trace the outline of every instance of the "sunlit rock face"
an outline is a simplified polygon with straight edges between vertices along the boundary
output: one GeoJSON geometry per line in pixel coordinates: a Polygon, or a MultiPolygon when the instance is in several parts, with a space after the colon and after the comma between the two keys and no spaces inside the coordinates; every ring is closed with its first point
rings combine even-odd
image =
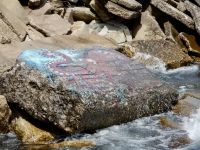
{"type": "Polygon", "coordinates": [[[91,47],[83,49],[66,49],[53,51],[45,50],[27,50],[21,53],[17,60],[16,64],[11,71],[4,73],[0,79],[0,92],[6,93],[6,97],[9,102],[17,104],[35,118],[42,121],[52,123],[58,127],[67,131],[78,132],[89,130],[93,130],[130,121],[134,119],[159,113],[169,110],[172,104],[176,103],[178,99],[178,92],[171,87],[163,83],[151,75],[149,71],[142,65],[134,62],[130,59],[122,54],[114,50],[101,47],[91,47]]]}

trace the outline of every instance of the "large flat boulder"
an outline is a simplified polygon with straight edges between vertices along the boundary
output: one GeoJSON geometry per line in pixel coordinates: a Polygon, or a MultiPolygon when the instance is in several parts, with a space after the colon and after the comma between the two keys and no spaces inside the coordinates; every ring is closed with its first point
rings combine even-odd
{"type": "Polygon", "coordinates": [[[59,15],[55,14],[51,14],[53,15],[44,15],[40,17],[32,18],[34,19],[30,20],[30,25],[34,28],[39,31],[44,35],[48,37],[54,36],[65,35],[69,32],[71,25],[67,20],[62,19],[59,15]]]}
{"type": "Polygon", "coordinates": [[[44,50],[27,50],[22,52],[18,58],[15,66],[9,71],[2,74],[0,84],[0,93],[6,93],[6,97],[9,102],[16,104],[36,119],[52,124],[66,131],[75,132],[79,132],[88,130],[92,130],[126,122],[145,116],[151,115],[167,111],[170,107],[178,101],[178,92],[169,86],[157,79],[142,65],[134,62],[129,58],[114,50],[101,47],[90,47],[82,49],[63,49],[54,51],[44,50]]]}
{"type": "Polygon", "coordinates": [[[69,35],[65,35],[54,37],[50,37],[44,38],[41,40],[30,41],[30,42],[15,43],[4,45],[0,45],[0,73],[10,69],[15,63],[16,59],[20,53],[24,50],[31,49],[41,49],[45,48],[51,50],[61,49],[64,48],[68,47],[73,48],[83,48],[91,46],[103,46],[109,48],[115,49],[116,50],[119,48],[117,43],[115,41],[111,40],[99,35],[89,34],[83,34],[85,35],[77,36],[69,35]]]}
{"type": "MultiPolygon", "coordinates": [[[[155,57],[162,61],[167,69],[173,69],[178,68],[182,66],[185,66],[190,65],[193,60],[191,59],[189,55],[185,54],[180,47],[180,46],[175,43],[161,39],[159,40],[144,40],[134,41],[132,44],[132,45],[135,49],[135,53],[141,53],[145,55],[150,55],[154,57],[150,57],[150,59],[155,57]]],[[[151,60],[146,61],[144,57],[137,61],[141,61],[142,62],[146,65],[150,65],[148,64],[146,64],[146,62],[148,63],[148,61],[151,62],[151,60]]]]}

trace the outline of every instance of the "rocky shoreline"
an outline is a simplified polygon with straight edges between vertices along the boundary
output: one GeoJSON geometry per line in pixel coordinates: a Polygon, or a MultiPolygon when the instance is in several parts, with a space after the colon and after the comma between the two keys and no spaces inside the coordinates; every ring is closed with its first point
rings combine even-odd
{"type": "MultiPolygon", "coordinates": [[[[26,143],[34,144],[51,142],[63,134],[91,131],[109,126],[127,122],[142,117],[156,114],[168,111],[172,106],[178,102],[178,92],[168,85],[155,78],[151,74],[143,65],[148,65],[151,61],[137,61],[141,63],[134,62],[130,59],[139,53],[146,55],[150,55],[162,61],[167,69],[173,69],[200,62],[200,44],[198,39],[200,38],[200,20],[199,16],[200,6],[199,1],[171,0],[150,0],[146,1],[138,0],[68,0],[64,1],[54,0],[11,0],[8,5],[6,0],[0,1],[0,22],[1,26],[0,41],[0,95],[0,132],[3,134],[14,131],[20,140],[26,143]],[[53,127],[56,132],[52,132],[53,127]]],[[[89,141],[81,142],[76,145],[94,146],[95,144],[89,141]]],[[[57,144],[57,147],[61,146],[70,145],[70,142],[57,144]]],[[[56,145],[50,145],[54,148],[56,145]]]]}

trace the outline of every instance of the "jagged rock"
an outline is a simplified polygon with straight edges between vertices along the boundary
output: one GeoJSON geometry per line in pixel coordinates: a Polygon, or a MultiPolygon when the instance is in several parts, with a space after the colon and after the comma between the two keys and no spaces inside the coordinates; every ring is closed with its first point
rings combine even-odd
{"type": "Polygon", "coordinates": [[[20,140],[25,143],[30,144],[37,144],[49,142],[54,140],[55,139],[55,135],[52,133],[43,129],[41,129],[37,127],[28,121],[26,116],[15,109],[13,111],[13,118],[11,122],[11,125],[13,130],[17,136],[19,140],[20,140]]]}
{"type": "Polygon", "coordinates": [[[109,12],[115,15],[125,19],[131,19],[139,17],[141,13],[140,11],[131,11],[122,7],[121,6],[114,3],[110,1],[108,1],[105,6],[109,12]]]}
{"type": "Polygon", "coordinates": [[[39,6],[41,2],[41,0],[29,0],[28,5],[31,7],[39,6]]]}
{"type": "Polygon", "coordinates": [[[121,43],[127,42],[128,41],[132,41],[132,37],[128,28],[128,27],[116,21],[112,20],[111,20],[104,23],[100,23],[94,22],[90,23],[89,27],[97,32],[98,34],[114,40],[115,41],[120,44],[121,43]]]}
{"type": "Polygon", "coordinates": [[[39,31],[44,35],[48,37],[62,35],[64,35],[68,33],[70,29],[71,25],[67,20],[62,19],[59,15],[55,14],[51,14],[53,15],[44,15],[40,17],[35,18],[35,20],[33,17],[31,21],[30,19],[30,25],[34,28],[39,31]]]}
{"type": "Polygon", "coordinates": [[[42,40],[37,40],[29,42],[15,43],[13,43],[5,45],[0,45],[0,73],[10,70],[15,63],[16,59],[20,53],[24,50],[31,49],[48,49],[52,50],[61,49],[64,47],[78,48],[82,48],[92,46],[96,46],[100,45],[105,47],[110,48],[117,50],[119,49],[119,48],[118,44],[114,41],[99,35],[90,34],[86,34],[80,37],[79,37],[71,35],[65,35],[54,37],[43,38],[42,40]]]}
{"type": "Polygon", "coordinates": [[[1,76],[0,87],[0,93],[6,93],[7,100],[11,103],[17,104],[35,118],[39,120],[51,123],[66,131],[75,132],[79,132],[87,130],[92,130],[130,121],[137,118],[163,112],[168,110],[170,106],[178,101],[178,92],[168,85],[153,77],[149,71],[142,65],[134,62],[122,54],[111,49],[100,47],[92,47],[76,50],[70,49],[53,51],[45,50],[28,50],[23,52],[18,58],[16,64],[11,71],[6,72],[1,76]]]}
{"type": "Polygon", "coordinates": [[[180,66],[185,66],[190,65],[193,60],[188,56],[190,55],[185,54],[176,43],[170,42],[162,39],[160,40],[146,40],[134,41],[131,45],[135,48],[135,52],[138,53],[149,54],[161,60],[165,63],[165,67],[168,69],[172,69],[182,67],[180,66]]]}
{"type": "Polygon", "coordinates": [[[37,9],[32,10],[34,9],[27,8],[25,9],[27,14],[28,14],[29,21],[30,20],[31,20],[36,17],[40,17],[44,15],[45,15],[46,12],[48,12],[48,10],[52,9],[52,5],[51,7],[50,3],[45,3],[44,6],[41,7],[37,9]]]}
{"type": "Polygon", "coordinates": [[[6,98],[2,95],[0,95],[0,132],[1,134],[5,134],[11,131],[10,125],[9,121],[12,113],[7,103],[6,98]]]}
{"type": "Polygon", "coordinates": [[[193,29],[194,29],[194,22],[191,17],[187,15],[175,8],[171,5],[161,0],[150,0],[150,3],[157,8],[163,12],[174,18],[182,23],[188,27],[188,28],[193,29]]]}
{"type": "Polygon", "coordinates": [[[90,33],[90,29],[89,29],[88,25],[84,24],[86,23],[82,21],[76,21],[78,22],[74,22],[74,23],[71,27],[71,33],[72,31],[71,35],[79,36],[85,34],[89,34],[90,33]]]}
{"type": "Polygon", "coordinates": [[[99,18],[92,12],[91,12],[90,8],[84,7],[75,7],[73,8],[67,8],[71,10],[72,10],[73,19],[76,21],[83,21],[87,23],[92,22],[90,21],[95,20],[99,18]]]}
{"type": "Polygon", "coordinates": [[[134,0],[109,0],[117,4],[124,6],[124,7],[129,9],[132,10],[137,11],[141,11],[142,9],[142,5],[138,2],[134,0]]]}
{"type": "Polygon", "coordinates": [[[179,35],[180,39],[183,41],[187,48],[187,52],[191,54],[189,55],[193,55],[200,56],[200,45],[198,45],[197,40],[197,38],[195,36],[187,34],[183,32],[182,31],[179,35]]]}
{"type": "Polygon", "coordinates": [[[73,17],[72,10],[67,9],[64,15],[63,19],[67,20],[69,23],[73,24],[74,22],[73,17]]]}
{"type": "Polygon", "coordinates": [[[177,6],[177,9],[184,13],[185,13],[187,9],[186,8],[184,4],[184,2],[180,1],[177,6]]]}
{"type": "Polygon", "coordinates": [[[25,37],[26,33],[26,26],[19,18],[14,16],[12,12],[11,12],[4,6],[0,4],[0,17],[1,15],[0,20],[1,24],[5,24],[2,26],[6,27],[1,29],[2,30],[7,30],[4,33],[8,32],[9,33],[4,35],[9,37],[8,38],[12,39],[12,37],[14,41],[17,41],[18,40],[15,35],[14,35],[10,32],[14,32],[12,33],[16,34],[20,41],[23,41],[25,37]],[[11,36],[10,38],[9,34],[13,35],[13,37],[11,36]],[[6,28],[8,29],[5,29],[6,28]],[[8,30],[10,31],[7,31],[8,30]]]}
{"type": "Polygon", "coordinates": [[[186,1],[184,2],[185,6],[189,12],[190,12],[193,18],[195,24],[195,28],[198,34],[200,35],[200,12],[199,14],[200,10],[200,7],[199,7],[188,1],[186,1]]]}
{"type": "Polygon", "coordinates": [[[192,115],[197,113],[197,111],[200,107],[200,95],[199,93],[195,93],[191,92],[190,93],[186,93],[183,97],[172,109],[173,112],[180,115],[188,116],[192,116],[192,115]]]}
{"type": "Polygon", "coordinates": [[[159,25],[153,16],[147,11],[143,12],[142,13],[140,23],[139,25],[134,25],[133,30],[133,39],[134,41],[139,40],[152,40],[161,39],[165,39],[166,37],[159,25]]]}
{"type": "Polygon", "coordinates": [[[168,21],[164,23],[164,30],[166,37],[167,40],[177,43],[184,52],[187,53],[187,49],[180,38],[178,31],[176,30],[172,24],[168,21]]]}
{"type": "Polygon", "coordinates": [[[111,20],[109,19],[113,18],[113,15],[110,13],[108,11],[99,0],[91,0],[89,4],[91,7],[97,14],[101,19],[101,20],[105,22],[106,21],[111,20]]]}
{"type": "Polygon", "coordinates": [[[27,27],[27,32],[30,39],[31,40],[38,40],[46,37],[41,33],[36,30],[29,25],[27,27]]]}
{"type": "Polygon", "coordinates": [[[29,21],[24,9],[21,5],[18,0],[9,0],[9,5],[7,0],[1,0],[0,3],[0,4],[5,6],[8,10],[12,12],[13,15],[17,16],[20,20],[26,24],[29,22],[27,21],[29,21]]]}

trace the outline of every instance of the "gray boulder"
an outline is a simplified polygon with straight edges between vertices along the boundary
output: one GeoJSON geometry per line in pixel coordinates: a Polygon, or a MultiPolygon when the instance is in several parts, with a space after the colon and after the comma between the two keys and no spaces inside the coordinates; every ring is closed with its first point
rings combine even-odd
{"type": "Polygon", "coordinates": [[[79,132],[87,130],[93,130],[130,121],[134,119],[167,111],[174,104],[178,101],[178,92],[171,87],[163,83],[159,80],[152,76],[150,72],[142,65],[134,62],[122,54],[114,50],[101,47],[91,47],[82,49],[63,49],[55,51],[43,50],[28,50],[21,53],[17,60],[16,64],[11,71],[5,72],[0,79],[0,93],[6,93],[6,97],[9,102],[17,104],[35,118],[39,120],[53,124],[66,131],[75,132],[79,132]]]}

